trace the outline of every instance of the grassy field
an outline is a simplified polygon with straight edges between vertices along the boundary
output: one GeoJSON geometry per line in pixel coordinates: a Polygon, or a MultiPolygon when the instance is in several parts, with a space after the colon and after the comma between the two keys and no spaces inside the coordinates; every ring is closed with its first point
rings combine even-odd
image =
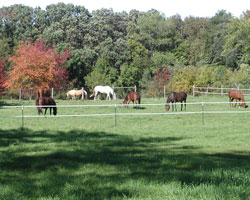
{"type": "MultiPolygon", "coordinates": [[[[41,200],[74,199],[170,199],[250,199],[250,113],[239,113],[235,114],[205,114],[202,121],[202,114],[162,115],[130,116],[106,116],[84,117],[54,117],[24,118],[24,129],[20,128],[22,124],[22,118],[0,118],[0,199],[37,199],[41,200]]],[[[111,101],[71,101],[56,101],[58,108],[58,115],[69,115],[105,113],[165,113],[164,105],[156,106],[143,106],[139,109],[116,107],[98,107],[64,108],[59,105],[121,104],[123,100],[111,101]]],[[[250,109],[230,108],[228,104],[205,104],[204,111],[250,111],[250,109]]],[[[188,102],[228,102],[227,97],[204,96],[193,98],[189,95],[188,102]]],[[[0,117],[21,115],[21,109],[11,108],[0,108],[0,117]]],[[[34,105],[34,101],[0,101],[0,105],[34,105]]],[[[142,99],[142,104],[165,104],[165,99],[142,99]]],[[[187,112],[197,112],[202,110],[201,105],[187,105],[187,112]]],[[[24,115],[37,115],[37,109],[24,107],[24,115]]],[[[250,102],[250,97],[245,99],[250,102]]],[[[177,105],[179,111],[181,105],[177,105]]]]}

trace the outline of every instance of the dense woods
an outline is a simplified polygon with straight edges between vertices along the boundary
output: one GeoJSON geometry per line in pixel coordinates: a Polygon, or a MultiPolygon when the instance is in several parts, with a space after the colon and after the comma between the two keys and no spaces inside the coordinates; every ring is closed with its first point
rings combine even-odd
{"type": "Polygon", "coordinates": [[[95,85],[136,86],[152,97],[164,92],[160,89],[165,85],[168,91],[178,91],[183,90],[190,93],[193,85],[204,86],[210,85],[217,86],[223,85],[232,87],[239,86],[249,88],[250,78],[250,10],[244,11],[239,19],[224,10],[219,10],[212,18],[190,17],[183,19],[177,14],[168,18],[155,9],[147,12],[140,12],[132,9],[129,13],[123,12],[117,13],[110,9],[95,10],[91,14],[86,7],[69,4],[58,3],[47,6],[46,10],[19,5],[0,8],[0,89],[4,87],[25,87],[36,88],[42,86],[52,86],[74,88],[79,88],[83,87],[90,91],[95,85]],[[44,75],[43,69],[53,69],[46,79],[37,75],[44,75]],[[21,76],[17,81],[15,74],[21,76]],[[42,59],[46,53],[48,59],[42,59]],[[35,71],[28,74],[26,70],[35,71]],[[41,83],[42,79],[47,83],[41,83]]]}

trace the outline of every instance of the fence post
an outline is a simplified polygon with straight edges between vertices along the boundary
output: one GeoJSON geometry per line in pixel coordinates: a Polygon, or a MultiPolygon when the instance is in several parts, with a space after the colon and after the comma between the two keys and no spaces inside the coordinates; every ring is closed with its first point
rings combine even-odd
{"type": "Polygon", "coordinates": [[[193,85],[193,97],[195,97],[195,85],[193,85]]]}
{"type": "Polygon", "coordinates": [[[209,85],[207,86],[206,97],[208,95],[209,85]]]}
{"type": "Polygon", "coordinates": [[[117,114],[116,116],[117,110],[117,104],[115,104],[115,126],[117,126],[117,114]]]}
{"type": "Polygon", "coordinates": [[[166,97],[166,86],[164,84],[164,100],[166,97]]]}
{"type": "Polygon", "coordinates": [[[223,85],[221,85],[221,96],[223,96],[223,85]]]}
{"type": "Polygon", "coordinates": [[[202,125],[204,125],[204,102],[202,102],[202,125]]]}
{"type": "Polygon", "coordinates": [[[22,89],[19,89],[19,101],[21,101],[22,95],[22,89]]]}
{"type": "Polygon", "coordinates": [[[54,98],[54,88],[50,89],[53,91],[51,91],[52,93],[52,98],[54,98]]]}
{"type": "Polygon", "coordinates": [[[136,92],[137,91],[136,84],[134,87],[134,91],[136,92]]]}
{"type": "Polygon", "coordinates": [[[81,98],[83,101],[84,97],[84,87],[82,87],[82,96],[81,98]]]}
{"type": "Polygon", "coordinates": [[[22,124],[21,129],[24,129],[24,105],[22,105],[22,124]]]}

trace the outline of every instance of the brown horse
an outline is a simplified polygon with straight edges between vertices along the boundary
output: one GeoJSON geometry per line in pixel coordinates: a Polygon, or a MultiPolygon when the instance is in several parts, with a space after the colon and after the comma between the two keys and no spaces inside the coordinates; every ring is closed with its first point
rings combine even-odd
{"type": "Polygon", "coordinates": [[[125,98],[123,102],[125,108],[128,106],[126,105],[130,103],[130,101],[132,101],[134,105],[137,101],[138,105],[139,103],[140,105],[141,97],[139,92],[129,92],[125,98]]]}
{"type": "Polygon", "coordinates": [[[40,88],[42,89],[38,89],[37,94],[37,98],[44,97],[51,97],[51,90],[48,88],[40,88]]]}
{"type": "Polygon", "coordinates": [[[176,104],[176,102],[181,102],[181,110],[182,112],[183,102],[185,103],[185,111],[186,109],[186,105],[187,93],[183,92],[173,92],[171,93],[170,93],[167,99],[165,108],[167,112],[168,110],[169,112],[170,104],[171,101],[172,105],[172,111],[174,111],[174,107],[173,103],[175,103],[175,111],[177,111],[176,104]]]}
{"type": "Polygon", "coordinates": [[[50,97],[41,97],[39,98],[36,99],[36,104],[38,111],[39,116],[41,112],[42,113],[43,113],[42,110],[43,109],[45,109],[45,111],[44,115],[46,115],[47,110],[49,107],[50,111],[50,116],[51,114],[51,109],[53,109],[53,114],[56,115],[57,113],[56,103],[55,103],[54,99],[53,99],[50,97]]]}
{"type": "Polygon", "coordinates": [[[242,106],[244,108],[248,107],[246,106],[243,94],[239,91],[237,90],[229,90],[228,94],[229,98],[229,102],[230,106],[232,106],[232,102],[233,102],[235,98],[235,103],[234,107],[236,107],[237,103],[237,99],[239,102],[239,107],[242,106]],[[241,100],[242,104],[240,106],[240,102],[241,100]]]}

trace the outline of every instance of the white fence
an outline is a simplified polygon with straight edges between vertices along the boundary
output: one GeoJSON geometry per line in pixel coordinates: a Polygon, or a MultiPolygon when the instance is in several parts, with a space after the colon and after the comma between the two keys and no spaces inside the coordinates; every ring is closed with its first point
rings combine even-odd
{"type": "MultiPolygon", "coordinates": [[[[123,104],[93,105],[57,105],[56,107],[59,108],[68,108],[95,107],[110,107],[114,108],[113,112],[109,113],[105,113],[85,114],[80,114],[58,115],[54,116],[52,115],[48,115],[48,112],[46,116],[42,115],[24,115],[24,110],[28,108],[36,108],[36,106],[0,106],[0,109],[9,109],[13,108],[16,109],[20,109],[22,114],[21,115],[5,116],[0,116],[0,118],[21,118],[22,120],[22,127],[24,127],[24,118],[44,118],[44,117],[48,118],[55,117],[53,118],[72,117],[95,117],[114,116],[115,124],[116,126],[117,124],[117,116],[141,116],[168,115],[184,115],[197,114],[201,114],[202,118],[202,124],[204,124],[204,115],[207,114],[233,114],[246,113],[250,113],[250,110],[243,109],[227,110],[205,110],[205,106],[207,105],[220,104],[234,104],[234,102],[189,102],[191,103],[186,103],[186,105],[200,105],[198,110],[196,111],[188,111],[174,112],[170,111],[166,112],[165,107],[166,103],[160,104],[147,104],[133,105],[131,104],[127,106],[141,106],[139,107],[148,106],[159,106],[163,107],[161,112],[140,112],[139,113],[140,109],[138,109],[138,112],[131,113],[117,112],[117,108],[125,106],[123,104]]],[[[250,102],[245,102],[246,104],[250,104],[250,102]]],[[[180,106],[180,103],[177,103],[178,106],[180,106]]],[[[56,106],[46,106],[49,107],[54,107],[56,106]]],[[[124,108],[124,110],[128,110],[126,109],[124,108]]]]}
{"type": "Polygon", "coordinates": [[[247,93],[247,91],[250,91],[250,89],[231,88],[224,88],[223,86],[219,87],[221,88],[211,87],[209,85],[206,87],[199,87],[193,86],[193,97],[195,97],[195,94],[204,94],[209,95],[207,94],[219,95],[223,96],[224,95],[228,95],[228,91],[231,90],[238,90],[243,92],[243,95],[250,95],[250,92],[247,93]]]}

